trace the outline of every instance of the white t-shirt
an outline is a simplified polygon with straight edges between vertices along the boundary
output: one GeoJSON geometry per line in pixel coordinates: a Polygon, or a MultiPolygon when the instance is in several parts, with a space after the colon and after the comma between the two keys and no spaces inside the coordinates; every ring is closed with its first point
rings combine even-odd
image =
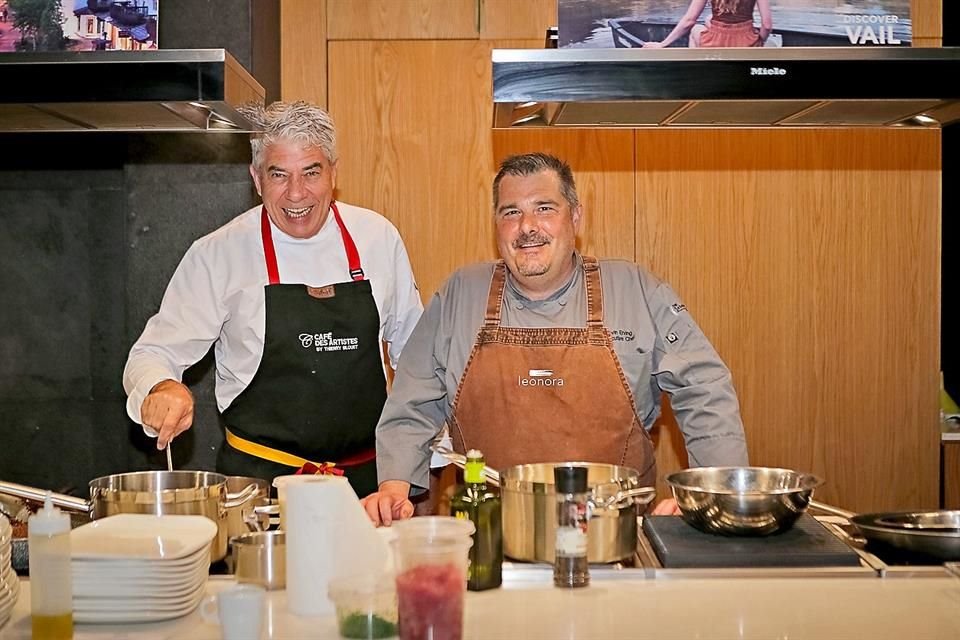
{"type": "MultiPolygon", "coordinates": [[[[265,304],[264,287],[268,282],[260,228],[261,208],[259,204],[191,245],[171,278],[157,314],[148,321],[142,334],[131,349],[122,379],[128,396],[127,413],[139,424],[141,404],[151,388],[164,379],[181,380],[183,371],[203,357],[215,342],[217,404],[221,412],[248,386],[257,371],[262,356],[265,330],[265,304]]],[[[391,222],[373,211],[337,202],[341,217],[357,247],[366,279],[370,280],[380,319],[380,339],[388,344],[389,359],[393,368],[423,309],[403,240],[391,222]]],[[[318,287],[351,280],[341,234],[333,215],[329,215],[322,229],[312,238],[300,239],[285,235],[275,224],[271,227],[281,283],[295,283],[318,287]]]]}

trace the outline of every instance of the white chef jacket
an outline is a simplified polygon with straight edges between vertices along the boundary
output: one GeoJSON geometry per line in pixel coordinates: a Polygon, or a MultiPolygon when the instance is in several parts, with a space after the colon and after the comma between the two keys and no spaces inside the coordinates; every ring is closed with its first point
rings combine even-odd
{"type": "MultiPolygon", "coordinates": [[[[193,243],[184,256],[166,289],[158,313],[149,319],[142,334],[130,351],[122,380],[128,396],[127,414],[140,424],[140,407],[151,388],[164,379],[181,380],[183,371],[203,357],[215,343],[217,405],[222,413],[247,386],[257,371],[262,356],[265,331],[265,304],[264,287],[268,282],[260,226],[260,204],[193,243]]],[[[423,309],[403,240],[391,222],[373,211],[338,202],[337,206],[344,223],[356,243],[365,277],[370,280],[380,319],[380,339],[388,344],[389,361],[393,368],[423,309]]],[[[315,287],[352,281],[341,235],[333,215],[329,215],[320,232],[308,239],[289,237],[271,222],[281,283],[301,283],[315,287]]]]}

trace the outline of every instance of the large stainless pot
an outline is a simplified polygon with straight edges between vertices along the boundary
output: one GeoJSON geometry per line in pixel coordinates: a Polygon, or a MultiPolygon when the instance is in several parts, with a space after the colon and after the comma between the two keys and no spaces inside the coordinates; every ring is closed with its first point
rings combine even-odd
{"type": "Polygon", "coordinates": [[[588,482],[592,515],[588,524],[588,561],[592,563],[611,563],[631,557],[636,551],[638,505],[646,505],[656,496],[654,487],[640,487],[640,473],[632,468],[607,464],[580,462],[522,464],[500,471],[504,554],[515,560],[553,563],[555,559],[554,545],[556,532],[557,506],[554,484],[554,468],[560,466],[582,466],[588,468],[588,482]]]}
{"type": "MultiPolygon", "coordinates": [[[[216,473],[196,471],[146,471],[118,474],[97,478],[89,482],[90,500],[56,493],[52,494],[52,502],[61,508],[86,514],[95,519],[121,513],[139,513],[163,515],[204,515],[218,525],[218,534],[211,543],[211,562],[219,561],[226,556],[228,539],[228,513],[230,509],[241,508],[257,495],[257,485],[251,484],[237,494],[228,494],[226,476],[216,473]]],[[[0,493],[40,502],[44,500],[47,490],[6,482],[0,482],[0,493]]]]}

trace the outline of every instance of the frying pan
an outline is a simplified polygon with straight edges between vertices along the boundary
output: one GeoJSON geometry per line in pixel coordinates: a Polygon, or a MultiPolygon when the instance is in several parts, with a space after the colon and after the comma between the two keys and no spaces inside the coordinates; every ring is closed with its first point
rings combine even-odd
{"type": "Polygon", "coordinates": [[[879,543],[898,550],[913,553],[919,553],[943,561],[960,561],[960,511],[950,510],[888,512],[857,514],[835,507],[814,501],[809,501],[810,508],[846,518],[869,543],[879,543]]]}

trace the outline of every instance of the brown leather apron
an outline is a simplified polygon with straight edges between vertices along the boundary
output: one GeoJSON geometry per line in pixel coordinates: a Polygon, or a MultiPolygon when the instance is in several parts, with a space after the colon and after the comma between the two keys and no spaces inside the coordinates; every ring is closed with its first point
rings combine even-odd
{"type": "Polygon", "coordinates": [[[489,290],[485,319],[469,358],[454,401],[450,430],[455,449],[462,453],[471,447],[481,450],[491,468],[503,469],[517,464],[570,461],[598,462],[632,467],[641,473],[641,485],[652,485],[657,479],[653,444],[636,413],[633,396],[614,350],[612,338],[603,324],[603,299],[599,267],[597,259],[583,256],[588,320],[586,328],[514,328],[501,326],[501,311],[507,271],[502,260],[496,265],[489,290]]]}

